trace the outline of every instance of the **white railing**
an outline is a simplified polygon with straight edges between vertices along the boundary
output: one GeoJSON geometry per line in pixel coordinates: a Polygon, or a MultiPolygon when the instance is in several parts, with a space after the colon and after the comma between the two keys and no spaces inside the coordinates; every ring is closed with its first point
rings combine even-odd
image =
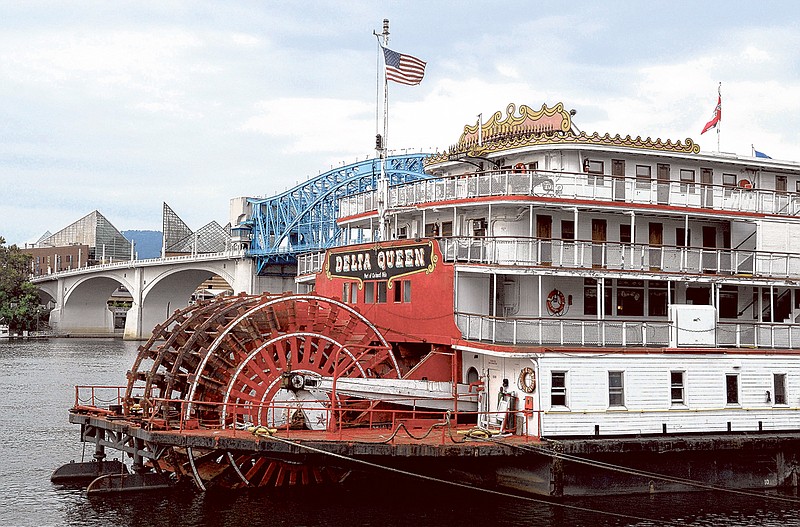
{"type": "Polygon", "coordinates": [[[308,274],[314,274],[322,271],[326,253],[323,251],[319,252],[302,254],[297,257],[297,276],[302,276],[308,274]]]}
{"type": "MultiPolygon", "coordinates": [[[[524,345],[550,345],[595,347],[599,346],[640,347],[668,346],[670,341],[670,321],[573,319],[552,317],[544,318],[503,318],[467,313],[456,313],[456,323],[465,339],[503,344],[524,345]]],[[[782,324],[734,321],[718,323],[716,327],[717,347],[794,349],[800,347],[800,324],[782,324]]]]}
{"type": "Polygon", "coordinates": [[[61,277],[114,269],[144,267],[175,263],[201,261],[244,258],[246,255],[246,250],[230,250],[216,253],[201,253],[190,255],[173,256],[162,258],[127,260],[95,265],[69,269],[43,275],[36,276],[31,278],[32,283],[46,281],[61,277]]]}
{"type": "MultiPolygon", "coordinates": [[[[389,207],[403,207],[435,202],[490,196],[510,196],[517,195],[646,204],[783,215],[791,216],[800,213],[800,196],[791,193],[675,181],[641,180],[582,173],[540,171],[478,173],[455,177],[451,176],[427,179],[395,186],[389,189],[389,207]]],[[[346,217],[377,210],[377,195],[375,190],[341,198],[339,204],[339,218],[346,217]]]]}
{"type": "Polygon", "coordinates": [[[748,250],[714,249],[693,247],[657,246],[615,242],[596,242],[581,240],[546,240],[522,237],[447,237],[438,239],[444,260],[459,263],[473,263],[503,265],[526,265],[571,268],[599,268],[619,270],[697,273],[710,272],[718,274],[747,275],[771,277],[800,277],[800,254],[748,250]]]}

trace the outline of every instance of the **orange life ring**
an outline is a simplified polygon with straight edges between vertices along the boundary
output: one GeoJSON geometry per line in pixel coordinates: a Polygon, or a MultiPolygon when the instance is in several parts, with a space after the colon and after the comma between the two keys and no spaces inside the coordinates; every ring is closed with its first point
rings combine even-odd
{"type": "Polygon", "coordinates": [[[522,163],[517,163],[514,167],[514,172],[517,173],[521,173],[526,171],[526,166],[522,163]]]}
{"type": "Polygon", "coordinates": [[[746,189],[753,189],[752,184],[749,180],[745,179],[743,179],[738,182],[738,186],[741,188],[746,189]]]}
{"type": "Polygon", "coordinates": [[[530,367],[524,367],[520,372],[518,380],[518,385],[520,389],[524,392],[529,394],[534,392],[536,388],[536,380],[535,371],[530,367]]]}
{"type": "Polygon", "coordinates": [[[548,311],[551,315],[560,316],[564,311],[566,307],[566,299],[564,294],[557,289],[553,289],[548,295],[546,301],[546,306],[548,311]]]}

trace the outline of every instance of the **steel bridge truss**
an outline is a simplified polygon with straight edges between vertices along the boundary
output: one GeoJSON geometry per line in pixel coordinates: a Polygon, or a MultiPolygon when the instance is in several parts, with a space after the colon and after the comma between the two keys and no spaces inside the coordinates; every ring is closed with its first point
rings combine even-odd
{"type": "MultiPolygon", "coordinates": [[[[322,250],[344,242],[343,231],[337,224],[340,198],[359,193],[377,189],[381,173],[380,159],[370,159],[331,170],[279,195],[264,199],[250,198],[252,214],[249,221],[252,232],[252,241],[247,255],[257,258],[258,272],[262,274],[269,263],[294,263],[298,254],[322,250]]],[[[424,172],[423,160],[428,154],[421,153],[386,157],[384,172],[390,186],[431,177],[424,172]]]]}

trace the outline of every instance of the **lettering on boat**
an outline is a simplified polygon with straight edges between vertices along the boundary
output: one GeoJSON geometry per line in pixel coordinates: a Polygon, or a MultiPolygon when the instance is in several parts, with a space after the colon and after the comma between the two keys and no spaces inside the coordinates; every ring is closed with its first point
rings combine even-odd
{"type": "Polygon", "coordinates": [[[335,277],[356,279],[360,281],[369,280],[388,280],[390,288],[393,280],[399,277],[421,272],[430,273],[435,269],[437,257],[433,250],[433,241],[428,243],[387,247],[380,246],[352,251],[328,252],[325,269],[328,278],[335,277]]]}

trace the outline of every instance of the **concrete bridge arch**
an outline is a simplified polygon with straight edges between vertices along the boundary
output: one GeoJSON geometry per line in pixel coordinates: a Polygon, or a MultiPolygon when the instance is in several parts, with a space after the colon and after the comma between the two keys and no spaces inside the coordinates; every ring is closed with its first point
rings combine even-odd
{"type": "Polygon", "coordinates": [[[130,291],[133,286],[132,282],[126,278],[128,273],[116,271],[110,271],[72,277],[70,280],[59,280],[54,287],[42,288],[50,294],[49,290],[55,289],[53,297],[57,304],[50,314],[50,324],[55,327],[64,328],[66,333],[81,335],[114,335],[114,316],[108,307],[108,300],[121,285],[130,291]]]}
{"type": "Polygon", "coordinates": [[[118,287],[125,286],[132,298],[132,305],[126,316],[124,335],[125,339],[145,339],[150,337],[153,327],[166,319],[171,312],[186,305],[197,287],[213,275],[218,275],[229,284],[234,293],[258,294],[267,291],[278,293],[293,289],[295,266],[282,266],[269,276],[259,276],[255,271],[254,261],[240,253],[220,253],[216,255],[205,255],[134,261],[72,270],[33,279],[43,295],[51,296],[56,304],[50,315],[50,323],[57,334],[68,335],[114,336],[114,314],[108,309],[107,300],[118,287]]]}

